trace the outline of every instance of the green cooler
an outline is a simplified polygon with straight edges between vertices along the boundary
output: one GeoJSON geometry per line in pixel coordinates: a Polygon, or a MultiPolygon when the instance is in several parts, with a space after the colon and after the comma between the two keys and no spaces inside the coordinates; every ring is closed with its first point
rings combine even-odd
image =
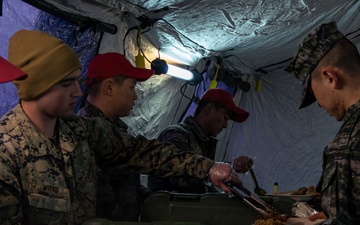
{"type": "Polygon", "coordinates": [[[257,214],[237,197],[230,198],[225,194],[216,193],[196,194],[175,193],[165,192],[156,192],[149,196],[145,201],[142,208],[140,222],[157,222],[162,221],[199,223],[205,225],[249,225],[253,224],[255,220],[259,218],[257,214]]]}

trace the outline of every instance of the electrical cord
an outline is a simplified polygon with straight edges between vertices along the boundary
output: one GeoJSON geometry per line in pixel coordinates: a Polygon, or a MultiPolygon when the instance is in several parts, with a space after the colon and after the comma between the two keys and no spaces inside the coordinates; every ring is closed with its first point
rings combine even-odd
{"type": "MultiPolygon", "coordinates": [[[[139,26],[134,26],[130,28],[126,31],[126,32],[123,39],[123,55],[126,56],[125,46],[125,42],[127,37],[131,31],[136,30],[137,30],[137,31],[141,29],[139,26]]],[[[149,29],[146,30],[141,32],[141,34],[143,34],[151,30],[149,29]]],[[[141,47],[138,45],[138,41],[139,35],[137,35],[137,47],[141,47]]],[[[149,61],[145,56],[145,55],[142,50],[141,51],[145,58],[149,61]]]]}
{"type": "MultiPolygon", "coordinates": [[[[184,97],[188,99],[189,100],[190,100],[186,108],[182,114],[179,119],[180,120],[176,122],[179,123],[180,123],[185,115],[186,115],[187,112],[192,103],[198,104],[198,98],[199,97],[195,96],[195,91],[194,93],[192,97],[193,98],[189,98],[189,97],[185,95],[183,88],[184,90],[184,86],[186,88],[188,84],[186,82],[180,89],[180,91],[182,95],[182,97],[184,97]]],[[[178,110],[180,106],[181,100],[180,102],[177,109],[178,110]]],[[[172,121],[172,124],[175,118],[175,115],[172,121]]]]}
{"type": "Polygon", "coordinates": [[[193,99],[185,95],[184,91],[185,91],[188,84],[186,83],[182,85],[180,89],[180,93],[183,94],[181,95],[191,101],[193,101],[193,99]],[[182,89],[186,88],[185,89],[185,90],[182,89]]]}
{"type": "MultiPolygon", "coordinates": [[[[192,100],[184,94],[183,88],[185,87],[185,88],[187,87],[187,83],[186,83],[182,85],[180,89],[180,92],[182,96],[181,97],[179,103],[175,112],[178,112],[179,109],[183,98],[184,97],[190,100],[190,103],[189,104],[193,103],[192,102],[192,100]]],[[[184,114],[187,110],[189,106],[188,106],[181,116],[180,119],[180,121],[177,122],[180,122],[181,121],[181,117],[182,118],[184,114]]],[[[176,117],[176,114],[175,114],[171,122],[171,124],[173,124],[176,117]]]]}
{"type": "Polygon", "coordinates": [[[142,49],[141,50],[140,46],[137,47],[139,47],[142,54],[147,61],[151,64],[151,62],[146,56],[142,49]]]}
{"type": "MultiPolygon", "coordinates": [[[[256,72],[260,72],[265,74],[269,72],[274,71],[272,70],[266,71],[262,69],[270,67],[277,65],[280,65],[281,64],[289,61],[292,60],[292,57],[287,59],[276,63],[270,64],[266,66],[261,67],[257,69],[255,69],[256,72]]],[[[279,68],[281,68],[285,67],[283,66],[281,67],[279,68]]]]}
{"type": "Polygon", "coordinates": [[[133,30],[139,30],[140,28],[139,26],[136,26],[129,28],[126,32],[123,39],[123,54],[126,58],[125,43],[126,37],[127,37],[129,33],[133,30]]]}
{"type": "Polygon", "coordinates": [[[225,56],[222,58],[226,59],[230,57],[234,57],[235,58],[243,65],[251,70],[253,70],[253,68],[252,68],[246,64],[241,60],[240,59],[239,57],[233,54],[225,56]]]}

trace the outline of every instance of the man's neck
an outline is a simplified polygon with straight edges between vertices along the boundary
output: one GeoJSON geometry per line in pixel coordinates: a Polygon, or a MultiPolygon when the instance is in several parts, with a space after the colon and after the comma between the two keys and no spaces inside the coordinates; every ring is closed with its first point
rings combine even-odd
{"type": "Polygon", "coordinates": [[[201,116],[196,116],[198,117],[194,117],[194,118],[196,122],[204,133],[208,136],[210,135],[206,133],[207,129],[206,131],[207,124],[207,121],[202,118],[201,116]]]}
{"type": "Polygon", "coordinates": [[[111,122],[115,121],[115,120],[117,117],[111,113],[111,110],[107,107],[111,104],[106,101],[101,101],[100,99],[96,99],[88,98],[87,101],[100,110],[111,122]]]}
{"type": "Polygon", "coordinates": [[[21,104],[22,108],[29,119],[35,127],[39,133],[43,134],[45,137],[50,138],[54,136],[55,132],[55,128],[57,119],[55,118],[51,118],[49,117],[37,107],[36,102],[32,101],[21,101],[21,104]]]}

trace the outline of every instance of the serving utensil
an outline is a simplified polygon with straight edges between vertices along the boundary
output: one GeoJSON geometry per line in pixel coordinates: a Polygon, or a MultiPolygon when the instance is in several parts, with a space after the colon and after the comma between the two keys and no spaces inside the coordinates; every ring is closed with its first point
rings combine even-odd
{"type": "Polygon", "coordinates": [[[253,181],[255,185],[254,191],[257,195],[261,196],[265,196],[266,192],[265,190],[259,187],[256,177],[252,168],[250,168],[249,171],[253,180],[253,181]]]}
{"type": "Polygon", "coordinates": [[[238,197],[247,205],[251,208],[261,217],[265,219],[269,218],[273,218],[280,214],[277,209],[276,209],[264,201],[244,187],[235,183],[228,181],[230,182],[225,182],[225,183],[230,189],[234,195],[238,197]],[[258,206],[256,206],[247,198],[242,194],[244,194],[248,196],[248,197],[258,203],[258,206]]]}

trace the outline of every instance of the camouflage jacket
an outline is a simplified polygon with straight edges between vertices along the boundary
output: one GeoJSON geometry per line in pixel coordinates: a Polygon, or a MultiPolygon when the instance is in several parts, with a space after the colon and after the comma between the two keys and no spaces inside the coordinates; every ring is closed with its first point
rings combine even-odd
{"type": "Polygon", "coordinates": [[[111,121],[101,110],[87,101],[86,101],[84,106],[77,112],[77,114],[86,117],[99,117],[110,122],[124,132],[127,132],[128,128],[127,124],[124,122],[119,118],[112,122],[111,121]]]}
{"type": "Polygon", "coordinates": [[[198,155],[180,152],[172,145],[163,144],[156,140],[148,140],[141,136],[135,137],[122,132],[114,126],[100,118],[86,118],[79,116],[58,120],[59,138],[58,146],[54,145],[51,141],[38,132],[23,111],[20,103],[0,119],[0,224],[81,224],[85,221],[95,217],[95,207],[97,178],[96,173],[97,168],[95,158],[107,163],[108,165],[135,172],[149,173],[157,175],[170,176],[187,174],[201,179],[205,178],[209,168],[213,164],[212,160],[198,155]]]}
{"type": "MultiPolygon", "coordinates": [[[[141,194],[142,187],[140,185],[140,175],[138,174],[125,171],[121,171],[116,168],[111,168],[106,163],[102,163],[99,172],[99,180],[97,185],[96,202],[96,216],[102,218],[113,220],[128,221],[138,221],[140,212],[141,194]]],[[[87,117],[98,117],[113,123],[116,126],[124,132],[127,132],[128,127],[119,117],[114,121],[112,121],[98,108],[87,101],[84,106],[84,107],[79,110],[78,114],[87,117]]]]}
{"type": "MultiPolygon", "coordinates": [[[[158,140],[163,142],[168,143],[174,144],[177,148],[185,152],[192,152],[203,155],[209,158],[214,159],[215,155],[217,140],[215,138],[207,136],[198,125],[195,120],[192,116],[188,116],[182,123],[178,124],[172,125],[166,129],[159,135],[158,140]]],[[[179,178],[180,177],[161,178],[157,177],[149,176],[148,181],[148,187],[153,191],[163,190],[180,192],[183,193],[203,193],[211,191],[215,191],[212,187],[208,187],[202,180],[194,178],[185,177],[179,178]]]]}
{"type": "Polygon", "coordinates": [[[343,124],[333,141],[326,147],[324,151],[322,183],[321,187],[322,197],[322,205],[329,218],[329,224],[348,225],[356,225],[360,224],[360,101],[348,108],[348,110],[345,115],[343,124]]]}

